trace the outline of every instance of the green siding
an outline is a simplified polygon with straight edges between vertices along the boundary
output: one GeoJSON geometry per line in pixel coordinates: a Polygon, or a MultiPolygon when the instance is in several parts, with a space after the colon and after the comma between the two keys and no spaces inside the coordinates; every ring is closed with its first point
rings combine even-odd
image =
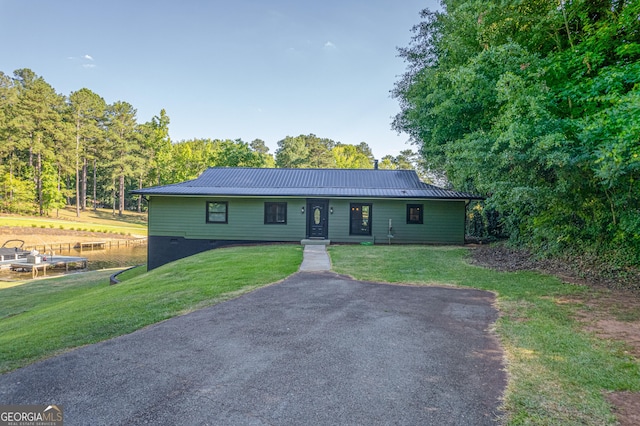
{"type": "Polygon", "coordinates": [[[405,244],[418,243],[464,244],[465,201],[415,200],[347,199],[348,200],[336,199],[329,202],[335,213],[329,216],[329,240],[337,242],[355,242],[372,241],[376,243],[389,243],[388,232],[389,220],[391,218],[394,238],[391,239],[391,243],[401,243],[405,244]],[[372,236],[349,235],[349,216],[351,203],[372,203],[372,236]],[[406,208],[407,204],[424,204],[424,211],[423,224],[406,224],[406,208]]]}
{"type": "Polygon", "coordinates": [[[306,227],[305,215],[301,213],[301,207],[305,205],[306,200],[290,200],[277,198],[263,199],[252,199],[209,197],[205,198],[189,197],[151,197],[149,212],[149,235],[174,236],[192,239],[267,241],[299,241],[305,237],[306,227]],[[275,202],[287,202],[287,224],[264,224],[264,201],[275,202]],[[228,223],[206,223],[206,201],[226,201],[228,205],[228,223]]]}
{"type": "MultiPolygon", "coordinates": [[[[187,197],[153,196],[150,198],[149,221],[149,235],[182,237],[190,239],[265,241],[299,241],[306,237],[306,214],[301,214],[301,208],[306,205],[306,199],[209,197],[187,197]],[[265,201],[274,202],[287,202],[287,224],[264,224],[264,205],[265,201]],[[228,201],[228,224],[206,223],[206,201],[228,201]]],[[[333,242],[354,242],[373,241],[377,243],[388,243],[388,222],[392,220],[394,237],[391,243],[405,243],[464,244],[465,201],[461,200],[444,201],[438,200],[347,199],[329,199],[329,205],[334,211],[328,215],[329,225],[329,239],[333,242]],[[350,204],[355,202],[372,203],[372,236],[349,236],[349,224],[350,204]],[[424,204],[424,217],[423,224],[406,224],[406,204],[424,204]]]]}

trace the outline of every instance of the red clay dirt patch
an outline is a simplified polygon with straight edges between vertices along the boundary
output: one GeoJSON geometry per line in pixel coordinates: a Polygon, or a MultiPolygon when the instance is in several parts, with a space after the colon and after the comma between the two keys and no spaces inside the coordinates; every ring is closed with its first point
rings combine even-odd
{"type": "Polygon", "coordinates": [[[597,290],[578,301],[583,304],[583,308],[578,313],[578,318],[585,326],[585,330],[596,333],[600,338],[622,341],[629,346],[628,352],[636,358],[640,358],[640,313],[639,303],[640,299],[637,294],[622,291],[602,290],[597,290]]]}
{"type": "Polygon", "coordinates": [[[614,407],[613,411],[617,418],[621,426],[635,426],[640,425],[640,393],[624,392],[614,392],[606,395],[605,396],[608,402],[614,407]]]}
{"type": "MultiPolygon", "coordinates": [[[[640,358],[640,289],[640,281],[636,275],[627,276],[623,283],[613,278],[597,274],[596,270],[584,270],[558,260],[538,260],[526,251],[506,248],[502,246],[478,246],[471,249],[471,263],[503,271],[533,270],[553,275],[565,282],[587,286],[593,290],[578,296],[574,296],[570,299],[559,300],[558,303],[578,304],[582,307],[577,312],[577,319],[583,324],[586,331],[596,334],[599,338],[623,342],[626,346],[625,352],[637,359],[640,358]],[[575,270],[580,269],[580,274],[575,270]]],[[[605,395],[621,425],[640,425],[640,392],[612,392],[605,395]]]]}

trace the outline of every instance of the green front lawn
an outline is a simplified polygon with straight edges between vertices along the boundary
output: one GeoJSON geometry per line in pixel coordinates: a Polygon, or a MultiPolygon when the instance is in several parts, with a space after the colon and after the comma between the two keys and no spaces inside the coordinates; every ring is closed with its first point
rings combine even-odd
{"type": "MultiPolygon", "coordinates": [[[[329,246],[334,271],[364,280],[425,285],[448,285],[478,288],[494,292],[501,315],[495,326],[495,331],[505,350],[509,381],[504,402],[507,424],[576,425],[596,425],[615,424],[615,419],[602,394],[611,391],[640,391],[640,366],[621,343],[598,339],[584,330],[574,317],[581,305],[576,300],[593,289],[562,283],[556,278],[532,272],[505,273],[470,265],[467,261],[468,249],[419,246],[329,246]]],[[[112,272],[98,271],[30,282],[20,286],[0,290],[0,372],[5,372],[78,346],[96,342],[131,332],[147,325],[237,296],[258,287],[283,279],[297,270],[302,259],[302,249],[294,244],[217,249],[177,261],[146,273],[140,267],[121,275],[122,284],[108,286],[108,277],[112,272]]]]}
{"type": "Polygon", "coordinates": [[[150,324],[234,297],[261,286],[278,281],[297,271],[302,259],[302,248],[294,245],[261,246],[229,248],[210,251],[168,264],[147,273],[135,276],[140,270],[132,270],[121,284],[108,286],[110,271],[100,271],[69,275],[53,279],[36,280],[20,286],[0,290],[0,374],[75,347],[100,341],[131,332],[150,324]]]}
{"type": "Polygon", "coordinates": [[[602,340],[585,331],[575,318],[580,303],[571,303],[571,297],[583,295],[591,288],[563,283],[554,277],[533,272],[500,272],[472,265],[467,262],[469,251],[463,248],[441,248],[422,246],[367,246],[331,246],[330,250],[334,271],[350,275],[357,279],[395,283],[411,283],[423,285],[449,285],[471,287],[491,291],[497,294],[497,306],[501,314],[495,330],[506,352],[506,363],[509,379],[504,404],[508,424],[573,425],[596,425],[617,424],[603,393],[611,391],[640,391],[640,363],[626,352],[623,343],[602,340]]]}

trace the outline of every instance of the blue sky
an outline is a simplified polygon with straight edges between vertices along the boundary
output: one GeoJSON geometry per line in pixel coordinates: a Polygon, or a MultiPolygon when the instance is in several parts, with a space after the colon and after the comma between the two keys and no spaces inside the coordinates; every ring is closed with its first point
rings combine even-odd
{"type": "Polygon", "coordinates": [[[137,109],[138,123],[147,122],[164,108],[171,119],[170,134],[174,141],[194,138],[241,139],[248,142],[260,137],[275,152],[277,141],[285,137],[311,133],[348,144],[369,143],[377,159],[413,147],[406,143],[409,136],[391,130],[392,117],[400,111],[397,101],[390,98],[389,92],[406,68],[395,48],[408,46],[412,26],[418,23],[420,9],[440,7],[438,0],[327,0],[323,1],[285,0],[266,1],[142,0],[0,0],[0,36],[3,41],[0,58],[0,71],[10,75],[18,68],[30,68],[65,96],[86,86],[109,102],[127,101],[137,109]]]}

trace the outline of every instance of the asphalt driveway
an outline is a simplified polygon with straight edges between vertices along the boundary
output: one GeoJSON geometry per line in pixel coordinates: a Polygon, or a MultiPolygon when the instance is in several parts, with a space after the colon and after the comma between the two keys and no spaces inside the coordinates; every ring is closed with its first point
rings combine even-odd
{"type": "Polygon", "coordinates": [[[488,330],[497,317],[493,294],[477,290],[436,287],[397,286],[359,282],[331,273],[298,273],[284,281],[221,304],[148,327],[129,335],[78,349],[0,377],[0,404],[56,404],[64,407],[65,425],[138,424],[293,425],[320,424],[343,425],[399,424],[410,425],[494,425],[506,380],[499,343],[488,330]]]}

